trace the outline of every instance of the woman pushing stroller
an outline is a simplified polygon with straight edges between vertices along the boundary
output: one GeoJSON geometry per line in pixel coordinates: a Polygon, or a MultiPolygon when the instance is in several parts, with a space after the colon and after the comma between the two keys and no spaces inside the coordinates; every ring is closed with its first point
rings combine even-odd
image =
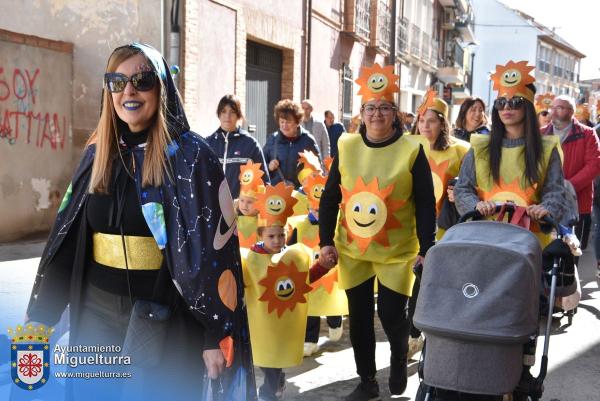
{"type": "MultiPolygon", "coordinates": [[[[559,142],[552,136],[540,136],[534,105],[535,88],[533,84],[535,80],[529,73],[534,67],[528,66],[526,61],[515,62],[510,61],[504,66],[498,66],[492,77],[494,88],[499,93],[492,110],[492,130],[490,135],[472,135],[471,140],[471,148],[464,158],[454,193],[457,210],[462,214],[476,209],[484,216],[490,216],[494,214],[496,203],[511,202],[527,208],[527,213],[533,220],[539,220],[549,214],[558,221],[564,213],[564,183],[559,142]]],[[[550,235],[539,232],[539,228],[532,227],[543,247],[550,242],[550,235]]]]}

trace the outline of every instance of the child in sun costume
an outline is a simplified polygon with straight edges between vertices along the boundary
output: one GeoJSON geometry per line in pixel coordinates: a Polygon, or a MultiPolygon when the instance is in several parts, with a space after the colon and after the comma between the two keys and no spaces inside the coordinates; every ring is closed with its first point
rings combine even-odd
{"type": "MultiPolygon", "coordinates": [[[[539,130],[534,107],[534,78],[529,73],[534,67],[528,66],[526,61],[515,62],[510,61],[504,66],[498,65],[492,77],[494,89],[498,91],[498,97],[495,102],[492,118],[496,132],[492,131],[491,135],[472,135],[471,140],[472,148],[464,158],[455,192],[457,210],[462,214],[474,209],[480,201],[489,201],[499,203],[512,202],[519,206],[541,205],[558,221],[564,212],[563,173],[561,163],[561,152],[557,136],[538,136],[539,130]],[[506,134],[506,127],[500,117],[500,113],[507,108],[514,114],[524,112],[524,117],[521,137],[509,138],[506,134]],[[497,152],[500,158],[497,177],[494,177],[491,159],[493,152],[497,152]],[[528,160],[528,146],[534,147],[537,140],[539,148],[537,160],[528,160]],[[538,178],[532,177],[533,173],[527,169],[527,163],[535,167],[538,178]],[[532,127],[527,127],[530,121],[532,127]]],[[[543,247],[550,241],[549,235],[542,233],[538,225],[532,222],[532,230],[538,237],[543,247]]]]}
{"type": "Polygon", "coordinates": [[[322,173],[323,172],[319,158],[311,150],[307,150],[298,153],[298,160],[297,164],[298,168],[297,177],[301,185],[300,190],[294,190],[293,195],[298,201],[294,207],[294,217],[298,216],[302,218],[307,215],[309,205],[305,190],[303,188],[306,182],[307,178],[313,175],[322,173]]]}
{"type": "Polygon", "coordinates": [[[256,231],[257,227],[258,211],[255,206],[256,200],[256,194],[264,190],[263,182],[261,178],[264,173],[261,169],[261,164],[248,161],[245,165],[241,165],[239,178],[240,184],[240,194],[237,203],[238,217],[237,219],[238,233],[240,248],[244,248],[248,249],[257,242],[257,236],[256,231]]]}
{"type": "Polygon", "coordinates": [[[307,301],[310,290],[308,272],[310,264],[310,253],[301,243],[284,249],[285,241],[284,227],[288,218],[293,214],[293,207],[297,200],[292,195],[293,188],[281,182],[274,186],[267,186],[264,193],[257,194],[257,207],[259,211],[258,235],[262,241],[254,244],[243,260],[244,281],[246,286],[245,298],[248,309],[250,332],[254,363],[262,368],[265,374],[265,381],[259,391],[260,397],[268,400],[277,399],[281,394],[285,381],[282,369],[302,364],[303,354],[303,342],[306,325],[307,301]],[[270,238],[281,236],[281,242],[272,242],[270,238]]]}
{"type": "MultiPolygon", "coordinates": [[[[433,145],[423,137],[420,137],[431,169],[436,201],[436,214],[439,216],[444,201],[447,197],[448,185],[449,180],[458,176],[463,158],[469,149],[470,144],[457,138],[451,137],[447,133],[447,139],[444,144],[440,144],[439,137],[444,134],[440,132],[437,139],[433,145]]],[[[414,128],[414,133],[419,135],[419,120],[423,118],[428,111],[432,111],[437,114],[439,119],[444,121],[447,128],[448,107],[447,103],[441,99],[437,98],[434,90],[430,89],[426,94],[423,102],[418,109],[418,118],[417,123],[414,128]]],[[[438,227],[436,239],[442,239],[445,229],[438,227]]]]}
{"type": "Polygon", "coordinates": [[[338,257],[340,287],[347,291],[350,321],[350,335],[361,382],[346,400],[378,398],[379,390],[376,380],[373,294],[375,277],[378,282],[378,314],[390,343],[391,353],[390,390],[392,394],[401,394],[406,388],[406,368],[408,345],[409,322],[404,311],[412,289],[414,278],[412,267],[417,255],[423,256],[434,243],[435,229],[435,200],[430,168],[425,153],[417,139],[402,134],[395,112],[394,93],[399,92],[392,66],[381,67],[377,65],[363,68],[357,82],[361,87],[363,124],[358,135],[343,135],[338,142],[339,154],[334,158],[320,205],[320,263],[330,265],[338,257]],[[375,141],[371,140],[370,131],[374,119],[390,133],[387,137],[375,141]]]}
{"type": "MultiPolygon", "coordinates": [[[[329,327],[329,341],[338,341],[341,337],[343,329],[342,324],[342,315],[348,315],[347,297],[339,287],[338,280],[338,268],[334,267],[318,280],[311,284],[313,288],[309,295],[308,308],[308,318],[306,335],[304,347],[304,356],[310,356],[318,350],[318,340],[320,325],[320,316],[327,316],[327,323],[329,327]]],[[[308,215],[296,217],[288,220],[292,232],[287,244],[302,243],[312,250],[312,257],[313,263],[317,261],[319,250],[319,205],[321,197],[327,178],[322,174],[308,176],[303,187],[309,203],[309,211],[308,215]]]]}

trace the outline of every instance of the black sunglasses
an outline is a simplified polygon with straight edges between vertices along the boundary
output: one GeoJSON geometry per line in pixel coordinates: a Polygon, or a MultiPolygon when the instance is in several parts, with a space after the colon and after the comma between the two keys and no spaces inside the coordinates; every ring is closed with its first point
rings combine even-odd
{"type": "Polygon", "coordinates": [[[516,96],[509,99],[503,97],[497,98],[494,102],[494,108],[499,111],[504,110],[507,105],[510,110],[515,110],[523,107],[525,101],[524,97],[516,96]]]}
{"type": "Polygon", "coordinates": [[[104,78],[108,90],[112,93],[122,92],[125,88],[128,82],[131,82],[134,88],[139,91],[148,91],[154,88],[157,78],[156,73],[152,71],[145,71],[134,74],[130,77],[129,77],[121,73],[105,73],[104,78]]]}

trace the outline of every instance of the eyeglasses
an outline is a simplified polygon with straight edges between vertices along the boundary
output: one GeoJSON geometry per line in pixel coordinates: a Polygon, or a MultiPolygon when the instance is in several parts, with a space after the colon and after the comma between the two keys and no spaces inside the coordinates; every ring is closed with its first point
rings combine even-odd
{"type": "Polygon", "coordinates": [[[503,97],[497,98],[494,102],[494,108],[499,111],[504,110],[507,105],[510,110],[515,110],[523,107],[525,101],[524,97],[516,96],[509,99],[503,97]]]}
{"type": "Polygon", "coordinates": [[[394,112],[397,108],[393,106],[389,105],[381,105],[379,106],[367,105],[362,107],[362,109],[367,116],[371,116],[375,114],[377,110],[383,115],[388,115],[394,112]]]}
{"type": "Polygon", "coordinates": [[[112,93],[123,92],[129,81],[137,91],[148,91],[154,88],[157,77],[154,71],[144,71],[134,74],[130,78],[121,73],[105,73],[104,78],[108,90],[112,93]]]}
{"type": "Polygon", "coordinates": [[[560,105],[559,105],[557,106],[553,106],[549,109],[552,110],[561,111],[568,110],[572,110],[570,109],[572,108],[560,105]]]}

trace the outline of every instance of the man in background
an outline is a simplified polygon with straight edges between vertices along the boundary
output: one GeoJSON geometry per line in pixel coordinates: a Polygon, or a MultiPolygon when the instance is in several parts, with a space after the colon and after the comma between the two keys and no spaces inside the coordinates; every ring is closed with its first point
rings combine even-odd
{"type": "Polygon", "coordinates": [[[330,143],[326,128],[323,122],[314,120],[312,116],[312,113],[314,109],[312,102],[308,99],[304,99],[301,104],[304,114],[302,123],[302,127],[312,134],[321,152],[321,158],[323,159],[329,156],[330,152],[330,143]]]}
{"type": "Polygon", "coordinates": [[[345,131],[344,126],[340,123],[335,121],[335,117],[332,111],[326,110],[324,114],[325,120],[325,124],[328,133],[331,152],[331,156],[333,157],[337,156],[338,150],[337,143],[339,138],[345,131]]]}

